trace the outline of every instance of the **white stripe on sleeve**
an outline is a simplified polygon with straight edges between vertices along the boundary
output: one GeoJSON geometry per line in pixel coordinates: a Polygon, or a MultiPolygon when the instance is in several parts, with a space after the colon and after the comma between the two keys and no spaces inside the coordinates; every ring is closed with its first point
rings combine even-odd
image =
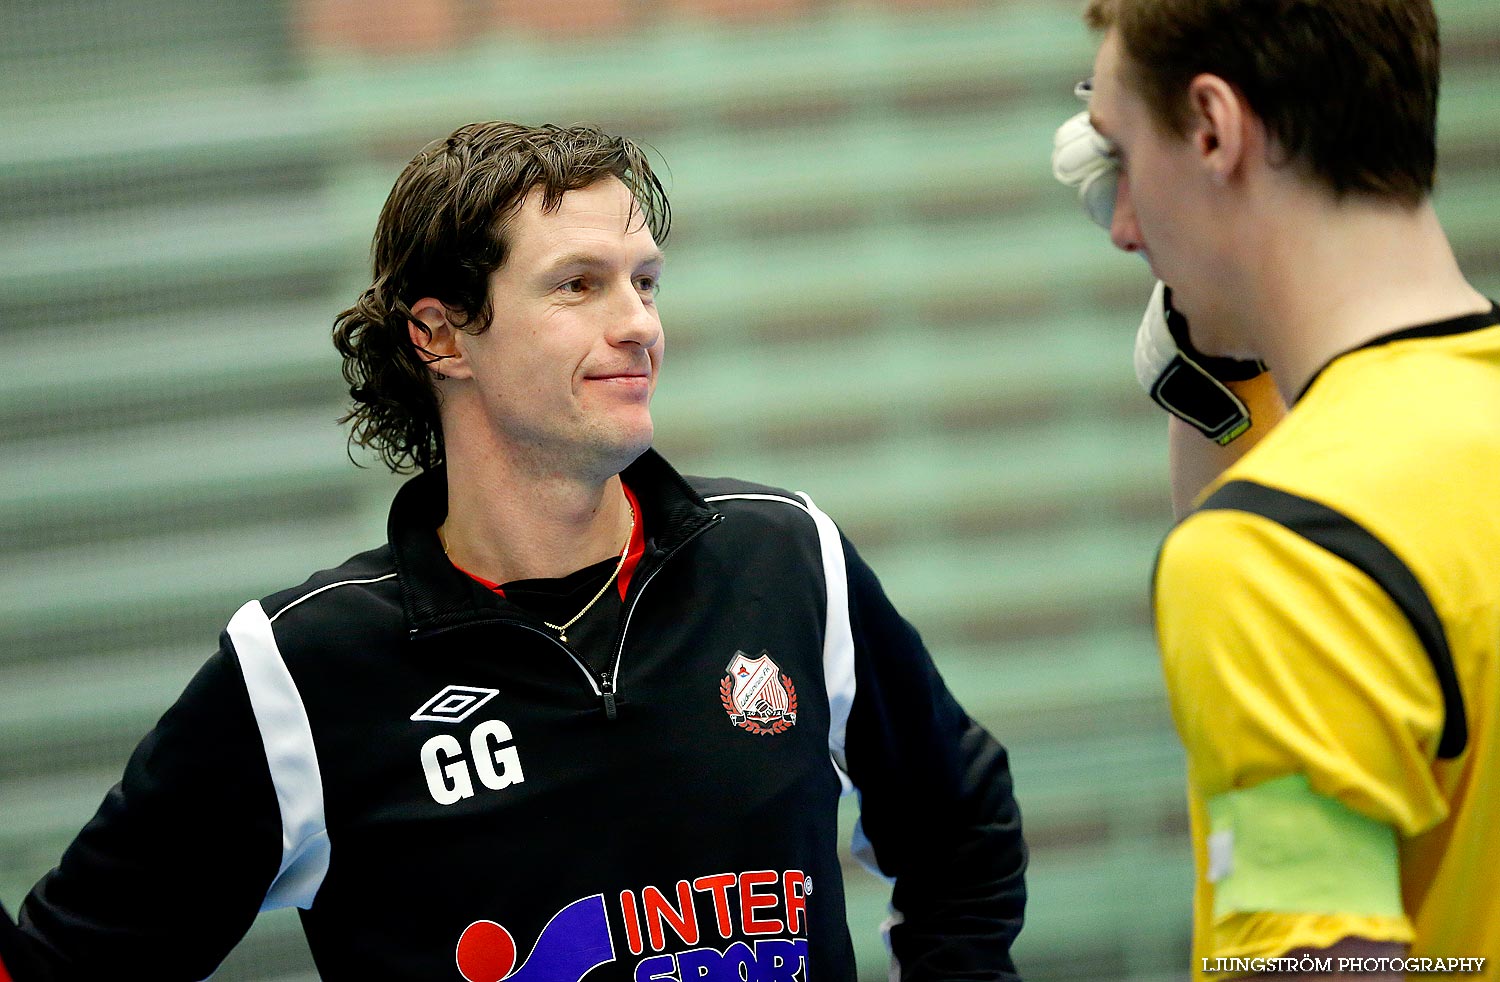
{"type": "Polygon", "coordinates": [[[844,795],[854,790],[848,773],[845,749],[847,721],[855,694],[854,650],[849,611],[847,576],[841,539],[836,525],[831,518],[817,508],[805,492],[796,492],[801,500],[763,493],[724,494],[707,497],[706,502],[733,499],[778,501],[802,509],[813,518],[818,535],[825,577],[826,617],[823,659],[826,689],[830,712],[828,746],[844,795]]]}
{"type": "Polygon", "coordinates": [[[306,709],[278,648],[270,622],[260,603],[253,601],[238,609],[227,628],[237,655],[267,757],[282,820],[282,862],[262,904],[261,911],[284,907],[310,907],[328,871],[330,847],[324,813],[323,785],[306,709]]]}
{"type": "Polygon", "coordinates": [[[855,692],[854,646],[850,619],[847,572],[840,534],[832,519],[816,507],[806,493],[798,492],[815,522],[819,537],[826,583],[826,624],[824,644],[824,672],[830,712],[829,748],[845,794],[853,790],[846,759],[846,727],[855,692]]]}

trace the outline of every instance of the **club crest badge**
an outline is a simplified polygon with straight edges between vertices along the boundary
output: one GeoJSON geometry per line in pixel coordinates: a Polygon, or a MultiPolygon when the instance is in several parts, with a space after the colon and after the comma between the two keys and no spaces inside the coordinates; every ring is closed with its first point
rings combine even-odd
{"type": "Polygon", "coordinates": [[[784,732],[796,723],[798,706],[796,689],[790,677],[782,671],[765,650],[753,659],[737,649],[726,669],[726,676],[721,680],[720,693],[723,707],[734,725],[759,735],[772,735],[784,732]]]}

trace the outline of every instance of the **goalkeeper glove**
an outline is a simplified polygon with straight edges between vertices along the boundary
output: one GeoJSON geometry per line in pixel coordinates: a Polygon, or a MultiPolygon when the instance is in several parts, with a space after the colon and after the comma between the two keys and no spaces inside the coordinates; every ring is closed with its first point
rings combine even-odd
{"type": "Polygon", "coordinates": [[[1159,405],[1221,445],[1226,445],[1249,429],[1251,421],[1246,405],[1225,383],[1253,379],[1266,370],[1262,361],[1206,356],[1192,346],[1186,318],[1171,306],[1171,290],[1159,280],[1155,285],[1137,334],[1134,352],[1134,366],[1138,382],[1159,405]]]}
{"type": "MultiPolygon", "coordinates": [[[[1088,111],[1083,111],[1068,119],[1055,133],[1052,157],[1053,176],[1064,185],[1075,189],[1088,217],[1107,231],[1111,228],[1118,183],[1118,164],[1111,144],[1091,126],[1088,111]]],[[[1086,92],[1080,85],[1079,96],[1086,98],[1086,92]]]]}

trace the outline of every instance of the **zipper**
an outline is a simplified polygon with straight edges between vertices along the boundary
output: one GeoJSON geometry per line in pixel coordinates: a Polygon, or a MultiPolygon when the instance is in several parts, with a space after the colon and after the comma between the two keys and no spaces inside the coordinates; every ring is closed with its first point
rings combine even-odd
{"type": "Polygon", "coordinates": [[[618,680],[625,641],[633,615],[645,590],[655,577],[671,558],[704,532],[723,521],[723,514],[715,513],[708,522],[701,526],[666,554],[648,574],[636,591],[626,615],[625,621],[621,630],[613,670],[601,672],[598,690],[603,699],[607,719],[613,721],[617,713],[618,680]]]}
{"type": "Polygon", "coordinates": [[[616,719],[617,713],[613,679],[610,672],[606,671],[600,675],[600,693],[602,697],[607,720],[612,721],[616,719]]]}
{"type": "MultiPolygon", "coordinates": [[[[705,531],[723,521],[723,514],[715,513],[709,520],[662,557],[661,561],[649,572],[637,590],[628,610],[620,635],[613,670],[605,670],[596,677],[571,648],[552,635],[524,621],[513,618],[494,618],[451,625],[422,632],[420,636],[425,638],[455,630],[502,624],[518,627],[546,638],[564,652],[581,671],[595,695],[601,698],[607,721],[614,721],[618,714],[617,703],[618,691],[617,684],[626,635],[635,610],[645,589],[670,559],[705,531]]],[[[415,629],[409,632],[414,638],[418,634],[415,629]]]]}

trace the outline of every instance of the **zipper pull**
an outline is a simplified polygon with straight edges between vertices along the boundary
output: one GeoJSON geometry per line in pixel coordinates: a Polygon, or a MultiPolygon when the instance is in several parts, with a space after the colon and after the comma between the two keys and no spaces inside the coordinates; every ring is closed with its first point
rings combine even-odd
{"type": "Polygon", "coordinates": [[[609,672],[605,672],[600,675],[601,683],[601,691],[607,720],[614,721],[617,716],[617,710],[614,683],[609,672]]]}

